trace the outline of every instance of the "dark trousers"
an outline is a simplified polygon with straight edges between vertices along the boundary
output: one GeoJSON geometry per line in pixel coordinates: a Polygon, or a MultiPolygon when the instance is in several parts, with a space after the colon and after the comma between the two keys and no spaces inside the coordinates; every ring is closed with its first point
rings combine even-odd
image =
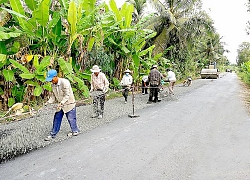
{"type": "Polygon", "coordinates": [[[145,86],[145,83],[142,79],[142,93],[148,94],[148,93],[147,89],[149,88],[145,87],[147,86],[150,84],[147,82],[146,81],[146,86],[145,86]]]}
{"type": "Polygon", "coordinates": [[[125,99],[126,102],[127,100],[128,95],[129,91],[129,88],[128,87],[124,87],[122,93],[122,94],[125,99]]]}
{"type": "Polygon", "coordinates": [[[159,89],[158,85],[153,86],[155,85],[150,85],[150,88],[149,101],[157,102],[158,100],[158,95],[159,89]]]}

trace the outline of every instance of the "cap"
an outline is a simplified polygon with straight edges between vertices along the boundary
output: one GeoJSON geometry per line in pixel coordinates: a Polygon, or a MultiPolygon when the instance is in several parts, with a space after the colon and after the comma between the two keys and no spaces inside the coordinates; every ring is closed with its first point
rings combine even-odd
{"type": "Polygon", "coordinates": [[[100,66],[94,65],[92,68],[91,70],[90,68],[91,72],[100,72],[102,70],[98,67],[100,66]]]}
{"type": "Polygon", "coordinates": [[[46,81],[48,82],[52,81],[52,80],[56,75],[57,77],[57,71],[53,69],[52,69],[47,72],[46,81]]]}

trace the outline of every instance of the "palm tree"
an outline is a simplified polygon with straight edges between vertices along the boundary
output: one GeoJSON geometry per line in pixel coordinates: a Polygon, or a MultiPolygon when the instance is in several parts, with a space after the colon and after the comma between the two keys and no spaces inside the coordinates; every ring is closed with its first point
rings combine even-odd
{"type": "Polygon", "coordinates": [[[125,2],[127,2],[133,5],[135,9],[135,12],[133,14],[133,22],[136,24],[142,17],[145,9],[147,5],[146,2],[146,0],[128,0],[125,2]]]}
{"type": "Polygon", "coordinates": [[[150,0],[150,3],[156,11],[156,16],[151,20],[155,23],[152,24],[154,28],[157,32],[158,33],[156,38],[155,39],[154,43],[156,46],[155,50],[155,54],[162,52],[168,47],[172,45],[179,44],[180,40],[182,40],[181,35],[184,35],[180,32],[185,26],[183,25],[187,25],[188,20],[192,17],[192,15],[195,11],[194,12],[195,8],[199,8],[200,6],[200,0],[185,0],[181,1],[177,0],[164,0],[166,1],[162,2],[159,0],[150,0]]]}

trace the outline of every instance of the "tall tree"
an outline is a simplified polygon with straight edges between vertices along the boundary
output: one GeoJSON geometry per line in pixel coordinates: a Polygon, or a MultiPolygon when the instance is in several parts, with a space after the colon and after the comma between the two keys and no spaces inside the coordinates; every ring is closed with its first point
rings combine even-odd
{"type": "Polygon", "coordinates": [[[128,0],[125,2],[127,2],[133,5],[135,10],[133,14],[133,21],[135,24],[138,23],[138,22],[142,17],[145,10],[147,6],[146,0],[128,0]]]}
{"type": "Polygon", "coordinates": [[[240,44],[237,50],[238,53],[237,58],[237,65],[239,66],[244,63],[250,61],[250,42],[242,42],[244,43],[240,44]]]}

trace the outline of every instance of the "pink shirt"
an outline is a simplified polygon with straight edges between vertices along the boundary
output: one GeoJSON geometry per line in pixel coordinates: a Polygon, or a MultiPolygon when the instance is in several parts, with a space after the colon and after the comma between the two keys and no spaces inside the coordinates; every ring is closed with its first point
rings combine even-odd
{"type": "Polygon", "coordinates": [[[95,90],[94,91],[98,90],[102,90],[106,89],[107,90],[109,86],[109,82],[106,77],[104,73],[100,72],[99,73],[97,77],[93,72],[91,75],[91,90],[95,90]]]}

